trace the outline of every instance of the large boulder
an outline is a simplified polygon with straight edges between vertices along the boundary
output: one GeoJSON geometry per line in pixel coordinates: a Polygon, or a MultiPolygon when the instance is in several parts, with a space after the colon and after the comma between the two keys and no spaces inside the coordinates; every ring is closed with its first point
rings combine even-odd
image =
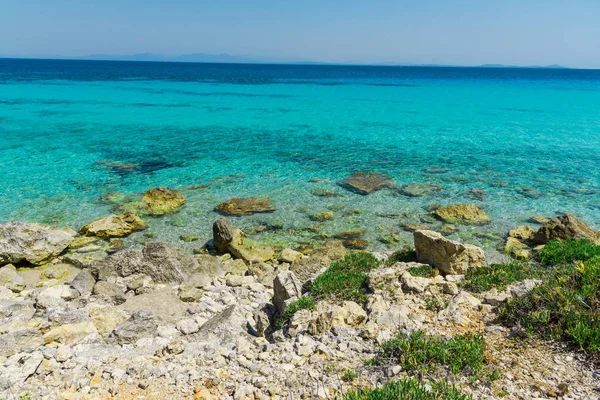
{"type": "Polygon", "coordinates": [[[135,313],[127,320],[117,326],[111,334],[115,341],[120,344],[129,344],[137,342],[140,338],[150,337],[154,336],[157,330],[158,326],[152,313],[148,312],[140,311],[135,313]]]}
{"type": "Polygon", "coordinates": [[[424,263],[429,264],[437,268],[444,274],[462,274],[469,268],[476,268],[482,266],[485,261],[485,256],[483,250],[476,246],[447,239],[437,232],[425,230],[419,230],[414,233],[414,240],[416,253],[418,261],[424,263]]]}
{"type": "Polygon", "coordinates": [[[144,195],[140,204],[140,211],[152,215],[163,215],[176,212],[184,206],[186,202],[185,196],[179,191],[163,187],[159,187],[148,190],[144,195]]]}
{"type": "Polygon", "coordinates": [[[306,282],[308,280],[323,268],[328,266],[333,262],[343,258],[348,254],[348,250],[344,246],[342,241],[336,240],[332,240],[313,250],[308,258],[302,258],[296,262],[291,266],[291,270],[295,273],[296,277],[302,282],[306,282]]]}
{"type": "Polygon", "coordinates": [[[364,172],[356,172],[351,175],[339,183],[340,186],[358,194],[367,195],[379,190],[391,187],[391,178],[383,173],[368,171],[364,172]]]}
{"type": "Polygon", "coordinates": [[[567,214],[552,219],[544,224],[534,235],[534,240],[536,244],[545,244],[552,240],[579,239],[586,239],[600,245],[600,232],[591,228],[584,222],[572,215],[567,214]]]}
{"type": "Polygon", "coordinates": [[[10,331],[4,334],[0,334],[0,357],[8,357],[20,352],[30,352],[42,346],[44,343],[42,335],[37,329],[29,328],[10,331]]]}
{"type": "Polygon", "coordinates": [[[0,265],[10,264],[27,263],[38,265],[49,261],[63,252],[75,238],[76,232],[68,228],[61,228],[35,223],[10,222],[0,225],[0,265]]]}
{"type": "Polygon", "coordinates": [[[192,274],[201,272],[199,265],[195,258],[188,256],[164,243],[154,242],[156,243],[149,243],[142,249],[131,249],[118,252],[96,263],[92,266],[92,270],[99,279],[105,279],[112,275],[117,274],[122,277],[125,277],[136,274],[145,274],[157,283],[180,283],[189,278],[192,274]]]}
{"type": "Polygon", "coordinates": [[[250,215],[256,213],[263,213],[274,212],[275,209],[269,198],[233,198],[216,206],[214,210],[219,213],[225,215],[230,215],[234,216],[241,215],[250,215]]]}
{"type": "Polygon", "coordinates": [[[462,224],[486,224],[491,222],[491,218],[482,210],[474,204],[459,204],[457,205],[452,205],[441,207],[433,211],[432,212],[433,216],[447,223],[462,224]]]}
{"type": "Polygon", "coordinates": [[[257,263],[271,260],[275,254],[274,250],[270,247],[261,246],[245,238],[243,232],[238,228],[229,223],[226,218],[221,218],[213,224],[213,242],[215,247],[220,254],[228,253],[235,257],[243,260],[249,263],[257,263]]]}
{"type": "Polygon", "coordinates": [[[198,332],[194,334],[194,340],[206,342],[210,343],[215,346],[231,344],[236,344],[241,337],[249,336],[248,331],[248,321],[244,315],[239,305],[232,305],[220,313],[214,316],[201,326],[198,332]]]}
{"type": "Polygon", "coordinates": [[[129,211],[119,215],[111,215],[107,217],[96,220],[84,226],[80,229],[80,233],[84,235],[104,238],[121,237],[127,236],[136,231],[144,230],[148,227],[135,212],[129,211]]]}

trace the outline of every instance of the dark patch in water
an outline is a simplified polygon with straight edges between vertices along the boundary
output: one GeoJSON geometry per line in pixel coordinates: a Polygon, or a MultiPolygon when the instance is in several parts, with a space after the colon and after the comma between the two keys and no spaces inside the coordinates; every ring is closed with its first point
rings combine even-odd
{"type": "Polygon", "coordinates": [[[367,83],[366,85],[370,86],[389,87],[420,87],[420,85],[410,84],[403,84],[385,83],[367,83]]]}
{"type": "Polygon", "coordinates": [[[147,160],[140,163],[138,171],[143,174],[149,174],[157,171],[174,167],[174,165],[166,161],[160,160],[147,160]]]}
{"type": "Polygon", "coordinates": [[[499,108],[500,110],[507,111],[513,111],[529,113],[546,113],[546,111],[545,110],[537,109],[533,109],[515,108],[499,108]]]}

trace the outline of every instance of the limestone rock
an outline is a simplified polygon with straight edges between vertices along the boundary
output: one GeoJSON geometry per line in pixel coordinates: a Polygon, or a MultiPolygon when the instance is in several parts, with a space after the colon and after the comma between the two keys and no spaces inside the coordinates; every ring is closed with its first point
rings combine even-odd
{"type": "Polygon", "coordinates": [[[112,333],[113,337],[117,343],[122,344],[134,343],[138,340],[145,337],[150,337],[154,335],[158,327],[155,321],[153,314],[149,312],[140,311],[135,313],[127,320],[116,327],[112,333]]]}
{"type": "Polygon", "coordinates": [[[308,258],[303,258],[299,260],[291,266],[291,269],[301,282],[305,282],[324,267],[329,265],[335,261],[343,258],[348,254],[348,250],[344,246],[342,242],[337,240],[327,242],[322,246],[313,250],[308,258]]]}
{"type": "Polygon", "coordinates": [[[344,301],[342,304],[342,308],[344,309],[345,313],[344,321],[346,325],[353,327],[357,327],[363,325],[367,321],[368,317],[366,311],[358,304],[352,301],[344,301]]]}
{"type": "Polygon", "coordinates": [[[356,172],[351,175],[339,183],[340,186],[359,194],[363,195],[367,195],[379,190],[390,187],[391,185],[391,180],[389,176],[378,172],[368,172],[356,172]]]}
{"type": "Polygon", "coordinates": [[[128,319],[128,314],[114,306],[95,306],[89,309],[89,315],[91,320],[98,332],[102,335],[108,335],[120,324],[128,319]]]}
{"type": "Polygon", "coordinates": [[[117,285],[104,281],[98,281],[93,288],[93,295],[102,297],[112,304],[118,305],[124,303],[126,299],[125,293],[117,285]]]}
{"type": "Polygon", "coordinates": [[[147,244],[142,250],[136,249],[125,250],[114,254],[99,262],[95,263],[92,269],[99,279],[105,279],[114,274],[125,277],[136,274],[144,274],[150,277],[154,281],[160,283],[181,283],[195,273],[200,272],[200,267],[196,259],[190,256],[186,255],[164,243],[153,242],[147,244]]]}
{"type": "Polygon", "coordinates": [[[72,229],[54,227],[41,224],[17,222],[9,222],[0,225],[0,265],[10,264],[27,263],[38,265],[49,261],[63,252],[75,238],[76,233],[72,229]]]}
{"type": "Polygon", "coordinates": [[[0,285],[4,286],[9,289],[16,293],[20,292],[26,288],[26,282],[17,272],[15,268],[12,264],[9,264],[4,267],[0,268],[0,285]]]}
{"type": "Polygon", "coordinates": [[[65,304],[65,302],[73,299],[79,296],[79,292],[65,285],[59,285],[57,286],[49,287],[42,289],[36,293],[35,298],[37,307],[44,309],[61,306],[65,304]]]}
{"type": "Polygon", "coordinates": [[[409,272],[404,272],[400,277],[403,283],[406,290],[417,293],[423,293],[432,280],[428,278],[413,276],[409,272]]]}
{"type": "Polygon", "coordinates": [[[437,268],[444,274],[462,274],[469,268],[476,268],[482,266],[485,260],[485,256],[483,250],[476,246],[447,239],[437,232],[429,231],[415,231],[414,236],[415,248],[418,261],[424,263],[429,264],[437,268]]]}
{"type": "Polygon", "coordinates": [[[534,230],[531,226],[523,225],[509,231],[508,233],[508,237],[517,239],[518,240],[523,241],[527,241],[533,239],[534,234],[534,230]]]}
{"type": "Polygon", "coordinates": [[[275,253],[272,248],[258,245],[249,240],[245,239],[243,232],[238,228],[229,223],[226,218],[221,218],[213,224],[213,242],[215,247],[220,254],[228,253],[235,257],[250,263],[267,261],[273,258],[275,253]]]}
{"type": "Polygon", "coordinates": [[[45,343],[47,344],[55,342],[63,344],[70,344],[75,343],[87,336],[98,332],[92,322],[88,321],[89,322],[83,322],[63,325],[53,328],[44,334],[43,338],[45,343]]]}
{"type": "Polygon", "coordinates": [[[302,285],[296,278],[293,272],[289,271],[283,271],[277,275],[273,283],[274,294],[273,297],[273,302],[277,311],[280,315],[284,313],[286,307],[289,302],[295,300],[301,296],[302,292],[302,285]]]}
{"type": "Polygon", "coordinates": [[[185,205],[186,201],[185,196],[179,191],[163,187],[158,187],[149,190],[145,193],[141,201],[141,211],[151,215],[163,215],[173,213],[177,211],[185,205]]]}
{"type": "Polygon", "coordinates": [[[513,237],[508,237],[506,241],[504,249],[505,253],[509,254],[514,257],[518,259],[528,259],[531,255],[531,250],[528,246],[517,239],[513,237]]]}
{"type": "Polygon", "coordinates": [[[600,245],[600,232],[592,229],[584,222],[572,215],[567,214],[552,219],[546,223],[535,233],[534,240],[536,244],[545,244],[551,240],[580,239],[586,239],[600,245]]]}
{"type": "Polygon", "coordinates": [[[220,313],[214,316],[200,327],[200,329],[194,336],[196,339],[208,342],[214,345],[221,345],[237,343],[240,337],[248,336],[247,330],[248,322],[244,316],[239,305],[232,305],[220,313]]]}
{"type": "Polygon", "coordinates": [[[70,287],[76,290],[83,296],[88,296],[91,294],[95,284],[96,284],[96,281],[88,269],[84,269],[79,272],[75,277],[71,283],[70,287]]]}
{"type": "Polygon", "coordinates": [[[0,319],[4,318],[20,316],[24,317],[25,319],[29,319],[33,317],[35,310],[34,304],[32,301],[24,300],[6,300],[0,299],[0,319]]]}
{"type": "Polygon", "coordinates": [[[447,223],[464,224],[486,224],[491,222],[491,218],[482,210],[474,204],[460,204],[456,205],[451,205],[438,208],[431,213],[437,218],[447,223]]]}
{"type": "Polygon", "coordinates": [[[26,329],[22,329],[16,330],[0,335],[0,357],[8,357],[14,354],[24,352],[30,352],[42,346],[44,342],[42,335],[37,329],[28,328],[26,329]]]}
{"type": "Polygon", "coordinates": [[[434,193],[442,189],[441,185],[432,184],[416,183],[406,185],[401,189],[401,193],[407,196],[414,197],[419,197],[434,193]]]}
{"type": "Polygon", "coordinates": [[[80,229],[81,234],[89,236],[94,236],[104,238],[125,237],[136,231],[144,230],[148,227],[135,212],[130,211],[117,215],[111,215],[107,217],[96,220],[84,226],[80,229]]]}
{"type": "Polygon", "coordinates": [[[215,211],[225,215],[250,215],[256,213],[266,213],[275,211],[275,209],[268,198],[234,198],[222,203],[215,207],[215,211]]]}

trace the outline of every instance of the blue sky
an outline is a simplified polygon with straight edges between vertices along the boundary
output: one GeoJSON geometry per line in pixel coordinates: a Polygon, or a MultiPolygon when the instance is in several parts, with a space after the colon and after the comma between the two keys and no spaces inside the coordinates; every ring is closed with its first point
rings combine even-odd
{"type": "Polygon", "coordinates": [[[460,65],[477,65],[489,63],[524,65],[560,64],[573,67],[600,68],[600,0],[302,0],[35,0],[0,0],[0,54],[7,56],[37,57],[60,56],[80,56],[97,53],[124,54],[148,52],[172,55],[187,53],[227,53],[246,56],[333,62],[367,62],[430,63],[460,65]]]}

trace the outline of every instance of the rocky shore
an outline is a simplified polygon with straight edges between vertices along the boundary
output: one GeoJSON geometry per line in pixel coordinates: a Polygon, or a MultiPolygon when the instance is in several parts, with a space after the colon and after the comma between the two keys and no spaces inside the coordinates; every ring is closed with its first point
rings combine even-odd
{"type": "MultiPolygon", "coordinates": [[[[212,239],[192,253],[149,239],[142,247],[125,247],[122,238],[147,228],[145,216],[159,217],[176,212],[186,205],[185,197],[174,189],[158,188],[149,190],[141,200],[120,205],[117,213],[89,223],[78,230],[24,222],[0,224],[0,399],[180,399],[333,399],[358,388],[377,386],[414,375],[397,361],[369,363],[381,355],[381,348],[400,333],[422,332],[437,337],[450,338],[468,334],[479,335],[485,340],[485,369],[499,372],[491,379],[451,373],[445,367],[428,369],[420,379],[446,381],[476,399],[532,399],[536,398],[597,399],[600,383],[589,355],[563,344],[532,337],[517,342],[520,327],[504,323],[498,316],[498,307],[514,298],[525,296],[541,283],[538,279],[521,279],[503,287],[476,292],[464,284],[467,272],[488,266],[483,248],[448,239],[441,233],[414,226],[414,248],[387,252],[367,252],[359,231],[344,232],[314,248],[276,248],[257,243],[224,217],[214,221],[212,239]],[[359,290],[334,291],[341,284],[333,271],[361,262],[369,265],[351,278],[360,280],[359,290]]],[[[506,253],[517,259],[531,259],[551,240],[584,239],[600,245],[600,234],[570,214],[542,221],[539,230],[524,225],[508,232],[504,239],[506,253]]],[[[430,214],[448,226],[455,224],[489,224],[490,216],[473,204],[438,206],[430,214]]],[[[215,207],[220,214],[237,216],[273,212],[274,206],[265,198],[232,199],[215,207]]],[[[391,185],[381,174],[357,174],[340,184],[364,195],[391,185]]],[[[410,197],[438,189],[431,187],[414,186],[402,188],[410,197]]],[[[326,214],[313,216],[316,221],[329,219],[326,214]]]]}

